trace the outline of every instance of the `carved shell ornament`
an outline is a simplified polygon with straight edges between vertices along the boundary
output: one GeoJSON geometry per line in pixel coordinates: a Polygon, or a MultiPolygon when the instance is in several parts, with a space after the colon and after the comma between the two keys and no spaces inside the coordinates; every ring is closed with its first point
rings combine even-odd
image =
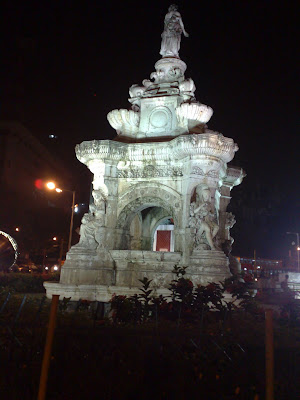
{"type": "Polygon", "coordinates": [[[176,109],[176,113],[179,125],[184,127],[188,123],[190,127],[194,127],[200,124],[204,124],[208,122],[212,116],[213,112],[212,108],[203,104],[198,103],[183,103],[176,109]]]}
{"type": "Polygon", "coordinates": [[[138,112],[131,110],[121,109],[119,110],[115,109],[108,113],[107,118],[110,124],[117,132],[119,134],[125,133],[133,137],[138,131],[140,116],[138,112]]]}

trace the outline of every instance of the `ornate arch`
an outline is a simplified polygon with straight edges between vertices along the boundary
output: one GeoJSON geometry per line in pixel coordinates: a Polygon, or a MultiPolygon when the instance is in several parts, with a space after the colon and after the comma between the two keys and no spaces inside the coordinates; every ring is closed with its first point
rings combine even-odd
{"type": "Polygon", "coordinates": [[[120,195],[118,207],[120,211],[119,215],[125,207],[136,199],[142,197],[152,197],[160,199],[167,203],[171,203],[174,209],[180,209],[181,205],[181,195],[177,191],[170,187],[157,182],[140,182],[134,186],[129,188],[126,192],[120,195]]]}
{"type": "Polygon", "coordinates": [[[148,196],[143,197],[139,197],[135,199],[130,203],[125,206],[121,211],[117,220],[116,229],[129,229],[131,223],[135,215],[140,211],[146,208],[151,207],[160,207],[165,209],[169,215],[173,217],[175,226],[178,222],[179,203],[177,208],[173,206],[172,202],[168,202],[160,198],[156,197],[148,196]]]}

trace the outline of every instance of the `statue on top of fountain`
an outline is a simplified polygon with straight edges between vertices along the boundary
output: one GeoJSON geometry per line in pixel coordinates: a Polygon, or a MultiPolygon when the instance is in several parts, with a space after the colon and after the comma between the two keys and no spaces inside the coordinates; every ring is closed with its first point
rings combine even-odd
{"type": "Polygon", "coordinates": [[[177,10],[177,6],[173,4],[169,7],[168,12],[165,17],[164,24],[164,30],[162,34],[162,39],[160,53],[163,57],[175,57],[179,58],[179,53],[181,37],[182,32],[186,38],[190,35],[185,31],[180,13],[177,10]]]}

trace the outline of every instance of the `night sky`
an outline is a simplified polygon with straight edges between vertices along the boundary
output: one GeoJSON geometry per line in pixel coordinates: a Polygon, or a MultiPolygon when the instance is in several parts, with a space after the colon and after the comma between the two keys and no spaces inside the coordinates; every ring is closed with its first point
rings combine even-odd
{"type": "MultiPolygon", "coordinates": [[[[116,108],[129,108],[128,90],[131,85],[149,77],[158,58],[164,17],[171,1],[92,1],[76,2],[68,1],[18,2],[11,0],[4,5],[4,65],[1,118],[19,120],[40,140],[47,144],[49,134],[55,134],[64,159],[70,165],[75,164],[74,145],[84,140],[99,139],[112,139],[116,134],[105,119],[108,112],[116,108]]],[[[242,184],[244,193],[249,194],[256,183],[272,185],[277,188],[282,199],[276,223],[271,231],[275,257],[281,252],[280,243],[287,230],[300,231],[299,214],[299,140],[296,131],[297,54],[296,1],[177,1],[189,38],[182,38],[180,56],[187,64],[186,78],[191,77],[195,82],[197,100],[212,107],[215,111],[208,127],[234,139],[240,148],[234,161],[246,170],[247,176],[242,184]]],[[[269,247],[266,251],[268,257],[271,252],[269,247]]]]}

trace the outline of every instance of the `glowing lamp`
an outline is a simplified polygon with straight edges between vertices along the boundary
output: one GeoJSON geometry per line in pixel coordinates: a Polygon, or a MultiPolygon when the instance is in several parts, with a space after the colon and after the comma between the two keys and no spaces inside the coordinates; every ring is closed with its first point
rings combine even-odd
{"type": "Polygon", "coordinates": [[[46,187],[50,190],[54,190],[56,186],[54,182],[48,182],[46,185],[46,187]]]}

